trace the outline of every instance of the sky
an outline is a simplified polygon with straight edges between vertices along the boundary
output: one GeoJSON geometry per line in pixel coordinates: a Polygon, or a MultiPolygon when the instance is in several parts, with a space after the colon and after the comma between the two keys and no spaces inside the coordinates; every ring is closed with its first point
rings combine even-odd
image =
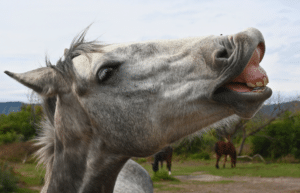
{"type": "Polygon", "coordinates": [[[28,103],[28,97],[29,89],[4,74],[5,70],[18,73],[24,72],[45,66],[45,53],[54,64],[63,54],[64,49],[68,48],[73,38],[87,26],[93,23],[86,37],[88,41],[96,39],[106,44],[161,39],[171,39],[211,35],[228,35],[237,33],[249,27],[259,28],[265,38],[266,48],[264,59],[260,64],[266,71],[270,82],[268,86],[273,89],[274,96],[279,93],[282,99],[290,99],[300,95],[300,0],[242,0],[205,0],[153,0],[149,1],[115,0],[87,0],[83,1],[75,0],[59,0],[43,1],[37,0],[23,1],[11,0],[9,1],[0,1],[0,102],[19,101],[28,103]]]}

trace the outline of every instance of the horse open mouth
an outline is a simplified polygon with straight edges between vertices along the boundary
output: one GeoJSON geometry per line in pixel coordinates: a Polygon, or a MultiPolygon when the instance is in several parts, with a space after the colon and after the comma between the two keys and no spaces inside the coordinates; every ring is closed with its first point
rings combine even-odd
{"type": "Polygon", "coordinates": [[[236,114],[244,118],[251,118],[259,108],[261,106],[262,102],[269,98],[272,94],[272,90],[266,86],[269,82],[269,80],[265,71],[259,64],[263,58],[265,47],[264,43],[259,43],[255,50],[253,52],[250,58],[242,72],[236,77],[232,80],[223,84],[214,91],[211,98],[213,100],[221,103],[226,104],[232,107],[236,114]]]}
{"type": "Polygon", "coordinates": [[[250,59],[242,73],[237,77],[233,80],[228,83],[224,84],[225,85],[221,86],[233,91],[241,93],[262,93],[266,90],[266,86],[269,82],[269,80],[265,71],[259,64],[261,61],[263,57],[264,53],[264,43],[260,43],[254,51],[250,59]]]}

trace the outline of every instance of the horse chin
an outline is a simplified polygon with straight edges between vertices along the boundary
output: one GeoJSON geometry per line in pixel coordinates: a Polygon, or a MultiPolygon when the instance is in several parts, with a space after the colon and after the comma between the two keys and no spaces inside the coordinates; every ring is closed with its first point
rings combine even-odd
{"type": "Polygon", "coordinates": [[[221,87],[216,90],[212,96],[212,100],[225,104],[229,105],[235,112],[238,115],[243,118],[248,119],[252,118],[254,115],[259,109],[265,100],[269,98],[272,94],[272,90],[268,87],[266,87],[262,90],[259,92],[251,91],[253,92],[237,92],[224,87],[221,87]]]}

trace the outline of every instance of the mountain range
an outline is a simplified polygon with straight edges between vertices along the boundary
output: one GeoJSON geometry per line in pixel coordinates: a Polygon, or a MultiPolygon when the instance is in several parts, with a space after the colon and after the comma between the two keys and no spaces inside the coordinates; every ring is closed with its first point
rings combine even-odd
{"type": "MultiPolygon", "coordinates": [[[[291,102],[280,103],[280,109],[275,107],[279,107],[278,106],[277,104],[265,105],[259,110],[264,114],[269,115],[274,114],[274,115],[278,113],[279,110],[283,108],[284,109],[288,109],[293,112],[300,109],[300,101],[289,101],[291,102]]],[[[22,102],[0,102],[0,114],[5,114],[7,115],[12,112],[16,112],[20,111],[20,108],[22,104],[25,104],[22,102]]]]}

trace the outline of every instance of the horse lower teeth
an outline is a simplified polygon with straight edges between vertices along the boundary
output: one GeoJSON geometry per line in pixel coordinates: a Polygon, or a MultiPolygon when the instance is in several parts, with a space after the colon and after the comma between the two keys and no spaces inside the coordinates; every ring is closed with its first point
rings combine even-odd
{"type": "Polygon", "coordinates": [[[257,87],[253,88],[253,90],[261,90],[263,88],[261,87],[257,87]]]}

